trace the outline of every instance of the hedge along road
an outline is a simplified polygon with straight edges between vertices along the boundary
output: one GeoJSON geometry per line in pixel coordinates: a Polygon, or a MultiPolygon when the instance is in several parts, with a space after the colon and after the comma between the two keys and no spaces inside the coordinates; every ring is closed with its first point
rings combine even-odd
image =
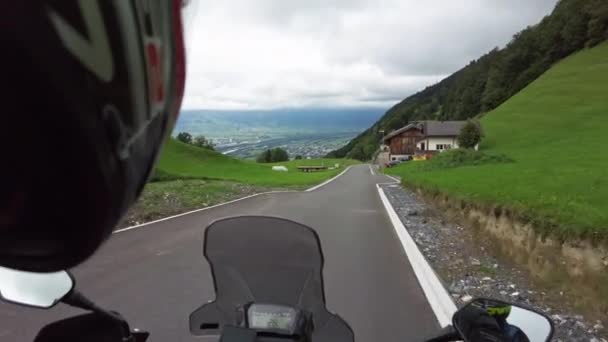
{"type": "MultiPolygon", "coordinates": [[[[376,184],[394,181],[385,176],[371,173],[367,164],[353,167],[330,183],[313,191],[266,194],[206,210],[147,225],[115,234],[90,260],[74,269],[78,289],[103,307],[121,312],[133,327],[151,331],[150,341],[216,341],[191,336],[188,329],[188,316],[193,310],[214,297],[213,285],[208,266],[202,255],[203,228],[217,218],[240,215],[267,215],[288,218],[311,226],[319,233],[325,257],[325,288],[328,308],[339,314],[353,327],[357,341],[416,341],[437,331],[439,324],[422,290],[378,194],[376,184]]],[[[25,308],[0,303],[0,340],[13,341],[31,341],[44,324],[81,312],[61,304],[48,311],[25,308]]]]}

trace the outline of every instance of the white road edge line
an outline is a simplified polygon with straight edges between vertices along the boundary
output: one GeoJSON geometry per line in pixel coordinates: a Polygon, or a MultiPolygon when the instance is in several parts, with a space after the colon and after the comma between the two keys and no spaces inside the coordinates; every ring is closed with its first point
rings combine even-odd
{"type": "MultiPolygon", "coordinates": [[[[115,234],[146,226],[157,223],[169,220],[194,213],[208,210],[227,205],[255,197],[269,194],[282,193],[286,193],[299,192],[297,191],[270,191],[251,195],[211,206],[190,211],[172,216],[136,225],[116,230],[111,234],[115,234]]],[[[310,192],[318,189],[328,184],[336,179],[341,176],[349,170],[353,166],[349,166],[343,171],[340,174],[325,182],[309,189],[305,190],[305,192],[310,192]]]]}
{"type": "Polygon", "coordinates": [[[343,175],[344,174],[352,167],[352,166],[353,165],[349,166],[339,174],[336,176],[320,184],[306,190],[305,191],[305,192],[309,192],[314,191],[332,182],[343,175]]]}
{"type": "Polygon", "coordinates": [[[384,175],[390,178],[396,182],[399,183],[400,183],[402,182],[398,179],[392,176],[386,174],[384,175]]]}
{"type": "Polygon", "coordinates": [[[267,192],[259,193],[240,198],[230,201],[222,203],[217,204],[212,206],[202,208],[190,211],[172,216],[152,221],[133,226],[128,227],[114,231],[112,234],[120,233],[126,231],[134,229],[161,222],[169,220],[194,213],[211,209],[226,205],[245,200],[251,198],[268,194],[281,193],[298,192],[296,191],[271,191],[267,192]]]}
{"type": "Polygon", "coordinates": [[[378,193],[402,245],[422,289],[441,327],[445,327],[451,324],[453,315],[457,310],[456,306],[434,271],[423,255],[403,224],[381,187],[377,184],[378,193]]]}
{"type": "Polygon", "coordinates": [[[375,176],[375,171],[374,173],[373,166],[371,165],[369,165],[370,172],[372,176],[375,176]]]}

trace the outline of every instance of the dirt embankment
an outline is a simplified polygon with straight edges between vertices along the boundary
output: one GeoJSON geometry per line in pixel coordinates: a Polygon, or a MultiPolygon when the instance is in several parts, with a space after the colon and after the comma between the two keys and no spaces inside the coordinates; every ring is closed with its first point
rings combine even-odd
{"type": "Polygon", "coordinates": [[[575,307],[572,294],[582,290],[578,284],[568,280],[557,280],[563,286],[556,286],[545,278],[539,277],[533,269],[523,266],[518,261],[522,254],[517,252],[517,257],[510,257],[500,246],[509,245],[482,228],[479,223],[471,224],[473,220],[466,218],[469,213],[452,203],[440,203],[445,199],[421,196],[396,184],[382,186],[389,200],[397,212],[401,220],[427,259],[442,278],[447,289],[457,305],[461,306],[475,297],[495,298],[538,309],[550,316],[555,324],[556,331],[553,340],[557,342],[608,342],[608,318],[597,314],[595,310],[581,310],[575,307]]]}
{"type": "Polygon", "coordinates": [[[473,204],[440,195],[431,196],[418,189],[417,193],[441,209],[451,218],[473,228],[476,235],[489,241],[501,257],[526,269],[532,276],[534,281],[546,288],[559,292],[568,303],[587,315],[603,319],[608,316],[608,246],[596,246],[590,241],[559,241],[550,237],[541,236],[531,224],[518,221],[510,212],[499,207],[489,208],[481,208],[473,204]]]}

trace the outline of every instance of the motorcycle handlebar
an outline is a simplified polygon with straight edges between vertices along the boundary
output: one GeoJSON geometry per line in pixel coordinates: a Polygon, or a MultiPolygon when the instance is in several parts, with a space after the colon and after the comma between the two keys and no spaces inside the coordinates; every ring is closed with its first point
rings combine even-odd
{"type": "Polygon", "coordinates": [[[432,336],[425,339],[424,338],[424,342],[446,342],[457,341],[461,340],[461,338],[458,332],[457,332],[451,325],[444,328],[436,334],[432,336]]]}

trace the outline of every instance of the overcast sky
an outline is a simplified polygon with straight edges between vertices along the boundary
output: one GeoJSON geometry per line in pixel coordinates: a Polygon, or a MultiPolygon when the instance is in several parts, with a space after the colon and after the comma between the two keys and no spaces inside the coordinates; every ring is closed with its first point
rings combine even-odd
{"type": "Polygon", "coordinates": [[[389,106],[456,71],[496,46],[503,47],[516,32],[539,21],[554,8],[556,0],[280,0],[200,0],[195,11],[189,14],[196,14],[188,25],[188,73],[184,109],[263,109],[306,106],[389,106]]]}

